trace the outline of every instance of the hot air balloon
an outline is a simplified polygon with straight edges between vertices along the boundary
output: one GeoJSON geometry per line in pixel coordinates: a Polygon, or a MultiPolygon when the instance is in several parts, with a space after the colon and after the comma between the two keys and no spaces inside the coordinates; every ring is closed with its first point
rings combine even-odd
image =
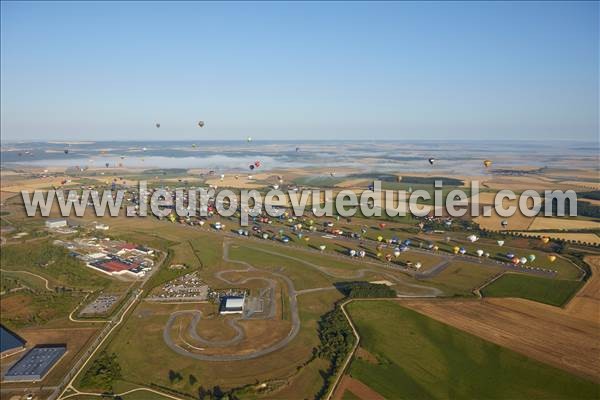
{"type": "Polygon", "coordinates": [[[508,221],[505,219],[506,220],[502,220],[501,223],[502,226],[505,227],[508,225],[508,221]]]}
{"type": "Polygon", "coordinates": [[[435,251],[439,250],[439,246],[435,245],[433,248],[434,252],[435,251]]]}
{"type": "Polygon", "coordinates": [[[527,257],[530,262],[533,263],[535,261],[536,257],[534,254],[529,254],[531,255],[527,255],[529,256],[527,257]]]}
{"type": "Polygon", "coordinates": [[[299,152],[300,150],[299,146],[298,148],[297,146],[295,149],[296,152],[299,152]]]}
{"type": "Polygon", "coordinates": [[[518,265],[520,261],[521,260],[517,257],[513,257],[512,259],[512,263],[516,265],[518,265]]]}
{"type": "Polygon", "coordinates": [[[326,245],[320,245],[319,248],[322,252],[323,251],[326,249],[326,245]]]}
{"type": "Polygon", "coordinates": [[[399,248],[397,248],[393,251],[395,252],[393,253],[396,258],[400,256],[401,252],[399,248]]]}
{"type": "Polygon", "coordinates": [[[521,264],[526,264],[528,260],[527,257],[521,257],[519,261],[520,261],[521,264]]]}
{"type": "Polygon", "coordinates": [[[161,124],[159,123],[157,123],[155,124],[156,128],[160,128],[161,124]]]}
{"type": "Polygon", "coordinates": [[[453,252],[454,254],[458,254],[458,253],[460,250],[460,248],[456,246],[454,247],[453,248],[453,252]]]}
{"type": "Polygon", "coordinates": [[[487,258],[491,257],[490,256],[490,253],[488,252],[487,252],[483,255],[487,258]]]}
{"type": "Polygon", "coordinates": [[[192,148],[196,148],[197,146],[194,142],[192,145],[192,148]]]}
{"type": "Polygon", "coordinates": [[[226,175],[222,174],[220,176],[220,180],[223,181],[225,176],[226,175]]]}
{"type": "Polygon", "coordinates": [[[469,235],[467,238],[468,241],[473,243],[474,242],[478,240],[479,238],[475,235],[469,235]]]}
{"type": "Polygon", "coordinates": [[[384,229],[386,227],[386,223],[380,223],[379,225],[380,229],[384,229]]]}
{"type": "Polygon", "coordinates": [[[68,149],[64,149],[64,154],[68,154],[69,152],[69,150],[68,149]]]}
{"type": "Polygon", "coordinates": [[[419,270],[422,266],[423,265],[419,262],[416,262],[414,265],[415,269],[419,270]]]}
{"type": "Polygon", "coordinates": [[[548,260],[552,263],[556,261],[557,257],[554,255],[550,255],[549,257],[548,255],[548,260]]]}
{"type": "Polygon", "coordinates": [[[107,163],[109,162],[105,163],[105,167],[108,168],[109,168],[109,163],[107,163]]]}
{"type": "Polygon", "coordinates": [[[247,138],[247,142],[251,142],[252,141],[252,137],[248,136],[247,138]]]}
{"type": "Polygon", "coordinates": [[[383,242],[383,237],[382,236],[378,236],[377,239],[377,241],[381,242],[382,240],[383,242]]]}
{"type": "Polygon", "coordinates": [[[269,238],[269,235],[267,233],[263,233],[262,237],[264,238],[262,239],[266,239],[265,240],[269,238]]]}
{"type": "Polygon", "coordinates": [[[431,165],[433,165],[436,160],[434,159],[436,158],[429,158],[428,161],[430,164],[431,165]]]}
{"type": "Polygon", "coordinates": [[[202,227],[205,223],[205,221],[204,220],[200,220],[199,223],[200,226],[202,227]]]}
{"type": "Polygon", "coordinates": [[[254,162],[255,167],[258,168],[261,166],[261,162],[258,160],[254,162]]]}
{"type": "Polygon", "coordinates": [[[359,257],[364,258],[366,256],[366,252],[364,250],[360,250],[359,253],[359,257]]]}
{"type": "Polygon", "coordinates": [[[497,242],[498,246],[502,247],[504,245],[505,241],[503,240],[498,240],[497,242]]]}
{"type": "Polygon", "coordinates": [[[541,238],[542,242],[545,244],[549,243],[550,239],[549,237],[545,236],[541,238]]]}
{"type": "Polygon", "coordinates": [[[356,255],[356,251],[352,249],[349,251],[349,255],[352,257],[354,257],[356,255]]]}
{"type": "Polygon", "coordinates": [[[392,259],[392,255],[390,254],[386,254],[385,258],[389,263],[392,259]]]}
{"type": "Polygon", "coordinates": [[[463,247],[461,247],[459,251],[461,255],[464,255],[466,253],[466,249],[463,247]]]}
{"type": "Polygon", "coordinates": [[[197,126],[201,128],[203,128],[205,126],[205,122],[203,121],[198,121],[197,126]]]}
{"type": "Polygon", "coordinates": [[[477,257],[481,257],[484,253],[484,251],[480,249],[479,249],[475,251],[477,252],[475,253],[479,256],[477,257]]]}
{"type": "Polygon", "coordinates": [[[506,258],[511,259],[515,258],[515,255],[512,253],[507,253],[506,256],[506,258]]]}
{"type": "Polygon", "coordinates": [[[487,168],[491,166],[492,165],[492,161],[488,159],[487,159],[483,161],[484,166],[487,168]]]}
{"type": "Polygon", "coordinates": [[[250,170],[254,170],[255,168],[254,164],[250,164],[249,167],[250,170]]]}
{"type": "Polygon", "coordinates": [[[377,252],[376,255],[379,259],[382,255],[382,253],[381,252],[377,252]]]}

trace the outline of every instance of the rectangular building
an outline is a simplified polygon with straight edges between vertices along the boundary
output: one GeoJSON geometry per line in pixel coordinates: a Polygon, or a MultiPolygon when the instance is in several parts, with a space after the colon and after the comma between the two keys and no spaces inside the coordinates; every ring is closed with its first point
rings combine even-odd
{"type": "Polygon", "coordinates": [[[8,370],[4,376],[4,381],[41,381],[52,367],[57,363],[66,352],[66,344],[58,344],[56,345],[38,345],[30,350],[14,364],[8,370]]]}

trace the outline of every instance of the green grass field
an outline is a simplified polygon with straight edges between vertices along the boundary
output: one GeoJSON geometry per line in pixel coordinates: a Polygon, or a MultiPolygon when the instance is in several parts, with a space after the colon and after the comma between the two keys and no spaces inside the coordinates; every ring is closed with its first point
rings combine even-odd
{"type": "Polygon", "coordinates": [[[480,266],[476,264],[463,262],[459,261],[452,261],[450,265],[440,273],[434,277],[426,280],[423,282],[432,282],[436,284],[448,294],[452,294],[462,296],[469,296],[473,295],[472,291],[496,274],[502,270],[498,267],[480,266]]]}
{"type": "Polygon", "coordinates": [[[549,399],[597,399],[600,392],[600,386],[493,344],[405,308],[396,302],[386,301],[359,301],[348,304],[348,309],[361,337],[361,346],[376,357],[377,361],[356,358],[351,363],[350,374],[375,390],[386,398],[432,399],[526,399],[530,398],[549,399]]]}
{"type": "Polygon", "coordinates": [[[517,297],[531,300],[556,306],[562,306],[573,296],[582,285],[582,281],[574,281],[553,279],[517,274],[505,274],[487,286],[482,291],[482,295],[486,297],[517,297]]]}

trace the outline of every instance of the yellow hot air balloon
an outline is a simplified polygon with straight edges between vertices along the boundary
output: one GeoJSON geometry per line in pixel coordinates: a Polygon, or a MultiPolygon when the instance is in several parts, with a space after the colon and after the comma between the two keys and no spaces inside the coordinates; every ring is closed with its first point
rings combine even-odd
{"type": "Polygon", "coordinates": [[[554,255],[550,255],[549,257],[548,255],[548,260],[552,263],[558,258],[554,255]]]}
{"type": "Polygon", "coordinates": [[[383,242],[383,237],[382,236],[378,236],[377,239],[377,241],[381,242],[382,240],[383,242]]]}
{"type": "Polygon", "coordinates": [[[492,165],[492,161],[488,159],[487,159],[483,161],[483,163],[486,168],[491,166],[492,165]]]}
{"type": "Polygon", "coordinates": [[[383,253],[379,252],[376,254],[379,259],[382,255],[382,254],[383,253]]]}
{"type": "Polygon", "coordinates": [[[439,246],[435,245],[433,248],[434,252],[435,251],[439,250],[439,246]]]}
{"type": "Polygon", "coordinates": [[[458,254],[458,253],[460,250],[460,248],[456,246],[454,247],[453,248],[453,252],[454,254],[458,254]]]}
{"type": "Polygon", "coordinates": [[[550,239],[549,237],[545,236],[541,238],[542,242],[545,244],[549,243],[550,239]]]}

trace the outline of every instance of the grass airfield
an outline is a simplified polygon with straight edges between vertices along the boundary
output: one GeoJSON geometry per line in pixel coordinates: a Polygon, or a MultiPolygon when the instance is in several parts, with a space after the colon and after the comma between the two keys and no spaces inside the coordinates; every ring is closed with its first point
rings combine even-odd
{"type": "MultiPolygon", "coordinates": [[[[240,321],[247,338],[232,348],[208,350],[208,354],[241,354],[268,347],[284,337],[290,329],[289,289],[277,273],[289,278],[296,292],[300,328],[293,340],[282,349],[255,359],[226,362],[200,361],[173,352],[163,341],[164,328],[172,313],[188,310],[201,310],[204,317],[196,327],[198,335],[215,340],[229,340],[235,335],[225,318],[217,316],[211,304],[158,304],[142,300],[134,306],[100,349],[117,355],[122,377],[113,381],[110,389],[116,394],[147,386],[183,398],[197,395],[199,387],[232,390],[238,398],[299,398],[313,397],[323,388],[323,372],[330,368],[327,360],[313,357],[313,349],[319,345],[318,320],[344,297],[332,284],[353,281],[388,281],[401,296],[433,296],[476,303],[493,300],[495,308],[485,309],[491,321],[503,321],[502,312],[519,313],[528,308],[528,302],[514,303],[514,296],[556,306],[539,310],[567,309],[579,288],[585,287],[586,263],[575,264],[570,254],[597,254],[597,249],[575,243],[551,265],[557,274],[541,277],[524,270],[511,270],[502,264],[508,251],[521,255],[534,254],[541,266],[554,251],[553,242],[546,246],[539,239],[514,236],[492,229],[481,231],[481,240],[471,245],[465,236],[479,232],[477,225],[454,226],[442,234],[421,232],[413,218],[389,219],[382,228],[377,220],[355,217],[349,221],[315,217],[316,225],[329,220],[344,231],[356,231],[365,226],[369,229],[360,244],[340,238],[324,238],[322,233],[306,234],[311,240],[301,240],[290,234],[291,242],[285,245],[276,240],[238,237],[236,219],[212,218],[226,224],[226,232],[145,218],[99,218],[91,216],[72,219],[84,225],[98,220],[110,225],[109,236],[160,249],[167,259],[144,285],[144,293],[185,273],[198,270],[206,284],[219,288],[231,287],[218,274],[234,282],[253,276],[275,279],[275,319],[240,321]],[[376,254],[392,250],[377,251],[378,236],[413,240],[410,250],[389,262],[376,254]],[[362,248],[368,253],[364,259],[349,258],[348,250],[362,248]],[[464,247],[471,256],[456,256],[451,253],[454,246],[464,247]],[[472,256],[477,248],[491,253],[487,261],[472,256]],[[406,267],[406,263],[420,261],[424,267],[419,271],[406,267]],[[224,271],[244,269],[238,261],[249,263],[255,270],[239,272],[224,271]],[[169,269],[167,264],[187,264],[185,271],[169,269]],[[427,242],[439,245],[438,252],[425,251],[427,242]],[[180,373],[182,380],[171,380],[169,371],[180,373]],[[495,242],[500,239],[506,241],[502,247],[495,242]],[[477,300],[477,289],[484,299],[477,300]]],[[[472,397],[481,392],[485,398],[518,395],[559,398],[585,398],[597,392],[596,375],[584,374],[574,364],[586,366],[585,345],[573,356],[581,360],[548,360],[541,351],[526,351],[526,345],[515,346],[502,342],[492,346],[493,339],[476,329],[478,322],[458,314],[449,322],[455,329],[384,302],[374,310],[359,309],[370,302],[353,302],[358,319],[388,310],[382,318],[388,328],[366,318],[361,332],[366,332],[365,346],[386,346],[397,364],[392,366],[384,358],[376,362],[355,358],[348,372],[386,398],[426,394],[430,397],[472,397]],[[371,338],[410,323],[426,342],[420,343],[436,355],[435,348],[447,348],[446,365],[425,360],[423,365],[432,366],[409,374],[415,359],[408,348],[382,343],[366,344],[371,338]],[[466,364],[480,365],[485,356],[496,361],[467,380],[461,367],[466,364]],[[486,386],[495,375],[516,383],[491,392],[486,386]],[[448,385],[427,385],[431,375],[448,377],[448,385]],[[381,378],[389,375],[391,381],[403,381],[402,385],[390,387],[381,378]],[[465,357],[459,357],[463,346],[475,349],[465,357]],[[440,387],[439,392],[423,392],[423,387],[440,387]],[[452,385],[454,392],[443,392],[452,385]]],[[[56,384],[104,323],[69,320],[72,311],[88,298],[88,294],[109,289],[124,292],[138,288],[140,282],[125,282],[91,271],[65,255],[53,251],[51,242],[58,237],[43,230],[43,218],[25,218],[19,198],[7,194],[18,187],[48,187],[46,182],[34,182],[17,173],[2,188],[2,216],[3,238],[2,253],[3,285],[17,281],[31,289],[2,294],[2,323],[41,343],[52,338],[50,331],[60,329],[68,335],[77,335],[78,329],[91,336],[80,335],[70,359],[64,359],[42,385],[49,386],[56,384]],[[74,289],[65,294],[54,289],[62,286],[74,289]],[[17,232],[28,232],[25,237],[15,238],[17,232]],[[52,260],[60,262],[40,267],[52,260]]],[[[186,332],[192,322],[190,316],[181,316],[173,326],[171,334],[182,347],[193,340],[186,332]]],[[[569,222],[565,235],[585,229],[587,234],[598,235],[595,225],[585,219],[585,227],[569,222]]],[[[307,182],[356,189],[367,181],[312,181],[307,182]]],[[[291,223],[277,221],[262,228],[276,236],[280,228],[289,233],[291,223]]],[[[537,232],[551,237],[560,222],[533,225],[537,232]]],[[[73,386],[82,391],[100,393],[108,388],[87,386],[81,380],[85,367],[73,386]]],[[[161,398],[159,394],[133,392],[122,398],[161,398]]],[[[566,317],[540,321],[539,326],[550,330],[566,317]]],[[[424,299],[417,304],[434,304],[441,310],[447,309],[442,300],[424,299]]],[[[243,284],[254,289],[262,287],[260,281],[243,284]]],[[[568,348],[571,337],[554,345],[568,348]]],[[[575,338],[589,343],[589,334],[575,338]]],[[[3,370],[12,361],[2,359],[3,370]]],[[[353,397],[350,391],[335,396],[353,397]]],[[[141,177],[137,171],[127,181],[141,177]]],[[[305,175],[295,170],[298,179],[305,175]]],[[[82,394],[72,398],[89,398],[82,394]]],[[[423,313],[437,319],[434,313],[423,313]]],[[[169,184],[178,182],[173,176],[169,184]]]]}

